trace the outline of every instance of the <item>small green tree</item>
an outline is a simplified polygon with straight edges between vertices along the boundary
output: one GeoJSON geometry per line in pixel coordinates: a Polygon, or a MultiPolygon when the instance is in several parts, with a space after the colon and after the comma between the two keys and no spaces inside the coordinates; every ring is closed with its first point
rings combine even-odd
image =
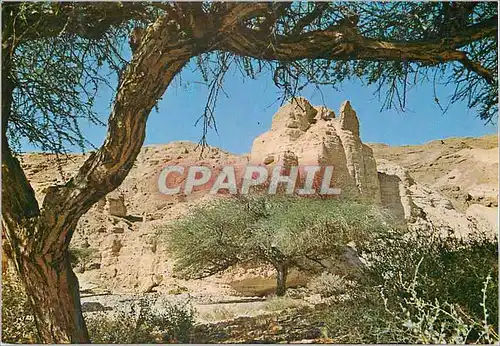
{"type": "Polygon", "coordinates": [[[181,277],[201,278],[220,272],[238,263],[260,263],[271,264],[276,270],[277,282],[276,295],[281,296],[285,294],[287,274],[292,267],[307,268],[312,264],[321,264],[322,260],[340,258],[344,254],[346,245],[354,240],[357,244],[368,241],[391,227],[385,214],[375,206],[362,202],[335,198],[331,199],[288,197],[241,197],[218,200],[214,203],[197,207],[186,217],[176,221],[168,226],[168,244],[177,259],[174,269],[181,277]]]}

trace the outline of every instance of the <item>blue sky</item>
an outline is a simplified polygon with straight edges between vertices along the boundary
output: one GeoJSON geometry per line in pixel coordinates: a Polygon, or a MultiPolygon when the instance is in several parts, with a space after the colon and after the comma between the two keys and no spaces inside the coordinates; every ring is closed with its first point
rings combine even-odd
{"type": "MultiPolygon", "coordinates": [[[[382,101],[374,93],[375,87],[362,86],[358,81],[344,83],[336,90],[331,87],[324,87],[321,94],[312,87],[304,90],[301,95],[310,100],[313,105],[324,104],[336,112],[343,101],[349,99],[360,120],[361,137],[363,142],[380,142],[392,145],[419,144],[436,139],[461,136],[478,136],[497,132],[497,125],[486,125],[478,118],[473,110],[469,110],[464,103],[455,103],[444,115],[434,100],[433,86],[429,84],[418,86],[408,92],[407,109],[403,112],[393,109],[381,111],[382,101]]],[[[249,153],[253,139],[269,129],[273,115],[278,109],[281,103],[277,100],[280,94],[269,75],[261,75],[257,80],[242,77],[240,73],[231,69],[226,76],[224,89],[228,97],[221,93],[217,104],[216,115],[218,134],[211,130],[208,135],[208,144],[220,147],[234,153],[249,153]]],[[[146,144],[161,144],[176,140],[187,140],[198,142],[202,135],[202,124],[193,126],[202,113],[207,99],[208,90],[206,86],[200,83],[201,78],[198,73],[187,67],[182,74],[182,83],[177,82],[169,88],[159,104],[158,111],[153,110],[148,121],[147,128],[146,144]]],[[[97,100],[96,109],[104,121],[109,114],[112,91],[103,88],[97,100]]],[[[106,131],[104,127],[91,126],[84,124],[82,130],[85,136],[98,147],[102,143],[106,131]]],[[[437,89],[440,100],[444,103],[451,92],[453,86],[447,87],[442,86],[437,89]]]]}

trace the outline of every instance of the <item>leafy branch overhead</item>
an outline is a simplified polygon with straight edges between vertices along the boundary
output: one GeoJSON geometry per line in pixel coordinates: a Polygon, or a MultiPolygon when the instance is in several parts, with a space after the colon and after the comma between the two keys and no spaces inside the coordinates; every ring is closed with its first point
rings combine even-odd
{"type": "Polygon", "coordinates": [[[241,24],[221,44],[223,49],[242,57],[268,61],[275,75],[276,84],[292,95],[309,83],[320,85],[331,84],[335,85],[349,78],[358,77],[370,84],[375,82],[386,95],[386,106],[397,105],[404,109],[406,87],[424,81],[436,82],[436,73],[448,83],[456,84],[456,90],[451,101],[466,100],[471,108],[481,104],[480,115],[484,120],[492,120],[497,110],[497,7],[490,3],[454,3],[451,9],[444,3],[358,3],[342,4],[307,3],[303,4],[277,4],[270,12],[241,24]]]}
{"type": "MultiPolygon", "coordinates": [[[[337,86],[346,79],[360,78],[367,84],[377,84],[380,95],[385,95],[384,106],[405,108],[407,91],[412,85],[424,82],[450,84],[457,86],[448,103],[464,101],[471,107],[478,107],[480,117],[487,121],[493,121],[497,111],[497,8],[492,2],[474,2],[428,3],[402,2],[282,3],[97,3],[36,3],[8,4],[4,10],[4,29],[3,48],[10,47],[15,63],[11,72],[17,83],[9,136],[14,141],[26,138],[45,150],[60,152],[69,144],[84,148],[89,145],[79,131],[79,122],[87,119],[98,124],[102,122],[92,108],[98,86],[108,83],[109,77],[102,75],[102,65],[109,65],[114,71],[122,71],[128,63],[122,56],[133,28],[151,26],[154,21],[176,27],[180,34],[200,38],[196,63],[208,85],[213,90],[202,117],[205,125],[204,133],[214,125],[214,109],[225,72],[233,63],[247,76],[254,78],[261,72],[271,70],[276,85],[283,91],[282,101],[297,94],[308,84],[337,86]],[[53,85],[57,79],[60,89],[53,85]]],[[[435,101],[445,106],[436,94],[435,101]]]]}

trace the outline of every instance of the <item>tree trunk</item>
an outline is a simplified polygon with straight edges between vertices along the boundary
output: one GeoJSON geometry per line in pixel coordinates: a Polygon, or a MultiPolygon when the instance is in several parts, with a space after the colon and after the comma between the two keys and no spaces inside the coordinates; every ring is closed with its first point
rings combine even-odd
{"type": "Polygon", "coordinates": [[[6,239],[12,251],[11,257],[28,296],[41,343],[89,343],[89,338],[81,310],[78,282],[69,262],[68,248],[79,218],[95,203],[119,186],[128,174],[144,142],[147,117],[172,80],[190,59],[201,51],[206,51],[210,41],[205,39],[181,38],[177,27],[169,25],[169,17],[162,17],[153,25],[148,27],[141,45],[135,53],[122,78],[108,123],[108,132],[104,143],[98,151],[92,154],[80,168],[77,174],[63,185],[49,186],[40,209],[34,192],[18,160],[11,152],[7,138],[7,122],[11,108],[14,85],[10,80],[9,59],[5,53],[10,51],[7,44],[3,44],[2,129],[2,223],[6,239]]]}
{"type": "Polygon", "coordinates": [[[23,275],[21,279],[24,285],[31,306],[39,336],[42,342],[73,343],[88,343],[89,339],[80,304],[80,298],[78,280],[71,267],[68,254],[58,263],[51,262],[50,257],[38,256],[16,258],[20,271],[23,275]]]}
{"type": "Polygon", "coordinates": [[[286,289],[286,281],[287,279],[288,269],[286,265],[281,265],[276,267],[277,273],[277,280],[276,295],[280,297],[285,295],[286,289]]]}

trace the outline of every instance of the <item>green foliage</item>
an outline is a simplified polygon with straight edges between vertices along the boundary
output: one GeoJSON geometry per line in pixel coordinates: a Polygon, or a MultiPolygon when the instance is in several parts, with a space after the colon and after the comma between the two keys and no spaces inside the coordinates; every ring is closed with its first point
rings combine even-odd
{"type": "Polygon", "coordinates": [[[342,294],[352,291],[355,286],[355,282],[347,279],[343,276],[326,272],[324,272],[319,276],[314,278],[306,285],[309,291],[314,294],[320,294],[321,297],[330,297],[335,295],[342,294]]]}
{"type": "Polygon", "coordinates": [[[498,327],[498,305],[497,242],[482,235],[471,235],[465,238],[445,237],[437,235],[430,231],[422,231],[405,234],[394,234],[377,240],[364,250],[368,252],[368,259],[371,264],[354,290],[350,292],[350,299],[333,304],[321,318],[326,321],[329,336],[339,343],[497,343],[499,339],[496,331],[498,327]]]}
{"type": "MultiPolygon", "coordinates": [[[[356,60],[305,59],[296,61],[280,61],[264,62],[255,58],[238,56],[228,53],[206,53],[199,57],[196,64],[207,84],[211,81],[210,89],[217,88],[228,70],[228,66],[234,65],[244,76],[256,79],[259,75],[271,73],[274,83],[282,93],[279,99],[283,103],[293,96],[298,96],[309,84],[318,88],[325,86],[337,88],[344,82],[357,79],[366,85],[373,86],[382,103],[381,109],[397,108],[405,111],[407,94],[412,87],[426,83],[434,86],[433,100],[445,113],[454,102],[463,102],[477,111],[480,118],[488,122],[496,120],[498,109],[497,36],[491,35],[469,43],[457,44],[457,49],[465,51],[471,60],[480,64],[494,75],[494,82],[490,83],[480,75],[471,71],[468,66],[454,61],[446,64],[423,62],[409,62],[402,56],[400,60],[388,61],[374,59],[356,60]],[[448,95],[440,95],[441,87],[454,84],[454,91],[448,95]]],[[[377,40],[388,40],[414,42],[430,42],[450,39],[454,36],[468,35],[462,31],[475,24],[495,20],[498,13],[496,4],[492,2],[458,3],[453,5],[455,9],[453,14],[449,2],[369,2],[360,1],[356,2],[335,2],[316,4],[306,2],[276,5],[276,12],[282,15],[275,26],[269,28],[270,37],[269,45],[273,45],[278,35],[285,36],[323,30],[351,18],[357,21],[357,31],[365,37],[377,40]],[[305,24],[301,29],[299,23],[305,24]]],[[[211,111],[204,114],[207,126],[214,123],[212,111],[214,100],[209,100],[206,107],[211,111]]],[[[260,26],[256,17],[254,26],[260,26]]]]}
{"type": "Polygon", "coordinates": [[[282,256],[288,258],[291,263],[297,265],[307,259],[318,260],[329,258],[333,255],[342,255],[345,247],[350,241],[363,242],[384,232],[388,227],[385,221],[386,216],[376,207],[365,203],[343,199],[329,198],[274,197],[250,197],[245,203],[259,215],[257,222],[248,229],[251,238],[247,244],[252,252],[254,248],[262,252],[262,256],[271,262],[276,257],[282,256]],[[272,253],[277,250],[279,252],[277,256],[272,253]]]}
{"type": "MultiPolygon", "coordinates": [[[[12,84],[13,103],[7,124],[9,142],[16,149],[24,139],[45,151],[65,152],[68,146],[83,149],[90,145],[79,130],[82,122],[102,124],[102,120],[94,110],[93,105],[99,88],[110,83],[109,71],[121,73],[128,62],[125,58],[126,42],[134,25],[143,27],[154,21],[164,10],[158,10],[154,4],[137,3],[117,4],[106,3],[96,4],[24,2],[5,4],[3,12],[4,33],[2,41],[7,48],[3,53],[10,60],[3,71],[12,84]]],[[[482,120],[491,121],[496,117],[498,100],[497,63],[497,35],[487,35],[478,39],[456,44],[456,50],[465,52],[471,63],[407,62],[403,56],[395,61],[384,61],[373,58],[354,60],[307,59],[295,61],[264,61],[223,51],[209,51],[198,56],[195,63],[200,73],[200,78],[211,90],[202,116],[204,140],[208,127],[216,128],[214,110],[225,75],[233,66],[246,77],[255,78],[260,74],[271,74],[275,84],[283,93],[281,102],[299,94],[307,85],[336,87],[346,80],[357,79],[368,85],[375,85],[377,94],[384,95],[383,107],[397,107],[405,110],[407,89],[422,83],[430,83],[438,88],[442,84],[453,84],[455,87],[448,104],[442,104],[442,97],[435,92],[434,99],[445,112],[450,104],[460,101],[477,110],[482,120]],[[475,65],[481,65],[492,77],[487,80],[473,70],[475,65]]],[[[369,39],[417,42],[445,42],[455,36],[460,40],[469,37],[466,28],[483,24],[487,27],[497,14],[496,3],[483,1],[452,6],[446,2],[335,2],[316,4],[310,2],[270,4],[268,18],[257,16],[249,19],[245,25],[249,30],[268,31],[270,47],[280,39],[295,39],[301,34],[330,28],[352,20],[360,34],[369,39]]],[[[203,4],[199,10],[210,17],[217,18],[224,12],[219,4],[203,4]]]]}
{"type": "Polygon", "coordinates": [[[92,343],[120,343],[124,344],[139,343],[186,343],[190,342],[194,323],[194,310],[187,303],[183,305],[164,304],[159,308],[153,306],[156,301],[146,298],[142,298],[139,303],[139,309],[137,313],[133,310],[128,313],[121,311],[111,315],[107,313],[99,313],[86,316],[86,323],[92,343]]]}
{"type": "Polygon", "coordinates": [[[166,230],[168,244],[176,259],[175,272],[184,277],[203,277],[217,273],[237,263],[247,262],[272,264],[278,269],[295,267],[310,269],[323,260],[343,256],[346,245],[352,241],[361,244],[386,232],[391,226],[387,223],[388,217],[376,207],[362,202],[343,199],[326,199],[283,196],[256,196],[222,199],[210,204],[197,207],[187,216],[168,225],[166,230]]]}
{"type": "Polygon", "coordinates": [[[244,205],[233,200],[219,200],[211,204],[195,208],[189,215],[167,226],[168,247],[177,257],[175,269],[179,275],[187,277],[199,277],[208,276],[223,270],[243,260],[245,255],[241,251],[241,245],[245,243],[246,236],[243,230],[255,221],[256,216],[248,212],[244,205]]]}
{"type": "Polygon", "coordinates": [[[2,296],[2,343],[36,343],[38,340],[36,327],[29,303],[23,287],[13,270],[8,269],[3,273],[2,280],[2,288],[1,292],[2,296]]]}
{"type": "Polygon", "coordinates": [[[444,237],[430,231],[421,231],[408,233],[404,236],[394,235],[392,239],[372,245],[372,259],[373,263],[370,272],[364,277],[376,285],[385,285],[385,294],[389,296],[403,296],[407,288],[402,283],[413,282],[413,276],[418,265],[419,271],[417,284],[412,287],[421,298],[431,302],[445,299],[448,303],[460,305],[465,311],[476,319],[482,318],[483,310],[481,306],[482,300],[480,293],[483,288],[483,283],[489,275],[493,278],[486,287],[487,305],[489,307],[491,320],[494,325],[498,325],[498,255],[497,242],[481,234],[473,234],[467,237],[461,238],[450,236],[444,237]]]}
{"type": "MultiPolygon", "coordinates": [[[[363,79],[368,84],[376,84],[379,95],[385,95],[384,104],[386,108],[393,106],[404,109],[406,102],[406,92],[414,85],[429,83],[434,86],[434,100],[445,113],[450,105],[458,101],[463,101],[469,108],[476,108],[481,119],[488,121],[495,120],[498,111],[497,54],[497,37],[487,37],[470,44],[460,47],[469,54],[471,60],[479,62],[495,75],[495,83],[489,83],[479,75],[472,73],[465,66],[455,63],[440,65],[425,63],[409,63],[404,60],[391,62],[352,61],[341,64],[363,79]],[[456,85],[452,95],[440,95],[439,90],[442,85],[456,85]],[[448,103],[444,104],[442,100],[448,98],[448,103]]],[[[492,3],[483,2],[456,4],[451,5],[446,2],[435,3],[427,2],[393,2],[385,4],[377,3],[358,2],[352,4],[352,12],[359,14],[363,22],[361,31],[364,35],[377,39],[414,40],[445,39],[458,34],[468,26],[497,16],[498,10],[492,3]],[[450,5],[456,9],[453,14],[450,5]]]]}
{"type": "Polygon", "coordinates": [[[234,319],[236,316],[236,312],[232,311],[228,308],[224,306],[218,306],[208,311],[200,314],[201,319],[211,322],[229,320],[234,319]]]}
{"type": "Polygon", "coordinates": [[[80,130],[82,123],[97,125],[105,125],[93,107],[96,97],[103,87],[116,88],[110,82],[113,73],[119,73],[128,62],[123,58],[125,44],[132,27],[149,16],[150,21],[154,16],[143,6],[134,4],[126,5],[107,4],[81,5],[72,3],[60,4],[41,2],[37,3],[23,3],[6,5],[2,12],[5,32],[2,41],[9,50],[4,50],[4,63],[8,60],[8,66],[3,66],[3,72],[9,79],[9,85],[12,89],[12,101],[9,114],[4,114],[8,119],[7,137],[11,146],[19,150],[22,141],[26,141],[42,150],[57,153],[65,153],[69,147],[82,150],[93,145],[85,139],[80,130]]]}
{"type": "Polygon", "coordinates": [[[289,297],[281,297],[273,296],[267,300],[265,305],[265,309],[272,312],[280,311],[288,309],[293,309],[302,307],[306,304],[301,300],[293,299],[289,297]]]}
{"type": "Polygon", "coordinates": [[[329,306],[326,312],[320,314],[317,318],[326,324],[326,337],[332,338],[334,343],[342,344],[357,343],[403,343],[408,342],[396,327],[397,324],[392,315],[385,310],[382,299],[377,291],[372,288],[365,287],[354,293],[351,299],[341,301],[329,306]]]}
{"type": "Polygon", "coordinates": [[[99,257],[99,250],[91,247],[85,248],[70,247],[69,250],[69,254],[71,263],[74,264],[85,263],[95,258],[99,257]]]}
{"type": "Polygon", "coordinates": [[[18,148],[22,139],[26,139],[43,150],[58,153],[64,152],[67,146],[74,146],[83,150],[88,144],[79,129],[81,120],[98,125],[104,125],[92,107],[98,91],[106,80],[99,69],[99,64],[106,58],[99,52],[100,44],[73,37],[62,38],[56,37],[29,42],[18,48],[12,58],[13,68],[11,72],[15,85],[12,108],[9,117],[8,135],[11,144],[18,148]]]}
{"type": "MultiPolygon", "coordinates": [[[[413,282],[403,284],[404,292],[409,296],[402,298],[398,312],[388,310],[398,322],[397,326],[402,334],[408,335],[409,340],[414,343],[435,344],[454,343],[452,344],[479,343],[496,344],[499,340],[498,335],[495,330],[494,326],[490,325],[489,312],[485,303],[488,297],[486,293],[491,277],[486,278],[482,292],[482,302],[480,306],[483,312],[483,319],[478,318],[470,315],[458,305],[451,304],[446,301],[442,303],[437,299],[434,301],[428,301],[419,294],[416,289],[418,279],[416,275],[413,282]]],[[[384,297],[387,309],[388,299],[384,297]]]]}

